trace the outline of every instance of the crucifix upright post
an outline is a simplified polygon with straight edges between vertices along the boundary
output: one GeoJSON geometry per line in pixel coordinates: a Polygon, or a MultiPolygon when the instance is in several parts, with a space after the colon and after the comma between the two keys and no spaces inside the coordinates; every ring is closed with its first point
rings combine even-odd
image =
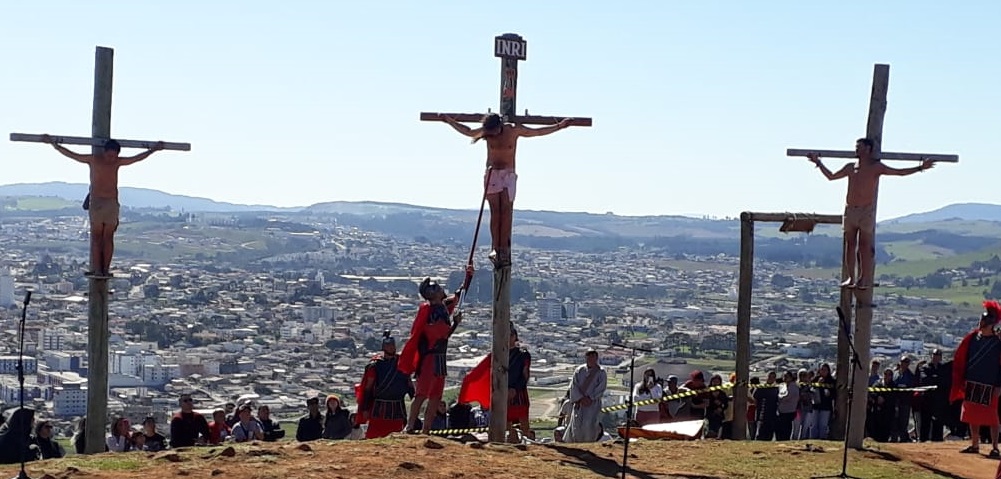
{"type": "MultiPolygon", "coordinates": [[[[105,452],[105,433],[107,425],[108,377],[108,344],[109,340],[108,309],[109,285],[107,276],[94,275],[89,277],[88,314],[88,384],[85,441],[87,454],[105,452]]],[[[103,145],[111,136],[112,89],[113,83],[113,48],[96,47],[91,137],[52,136],[50,141],[45,135],[10,133],[10,141],[39,142],[51,141],[55,143],[90,145],[94,158],[103,154],[103,145]]],[[[155,141],[118,140],[122,148],[151,148],[159,143],[155,141]]],[[[161,143],[162,149],[186,151],[190,150],[190,143],[161,143]]],[[[96,264],[92,255],[91,272],[98,272],[102,265],[96,264]]],[[[95,241],[92,234],[91,241],[95,241]]]]}
{"type": "MultiPolygon", "coordinates": [[[[492,330],[493,336],[491,374],[491,393],[489,439],[494,442],[504,442],[507,428],[509,342],[511,329],[510,312],[511,262],[502,260],[495,264],[493,281],[492,330]]],[[[519,61],[527,60],[527,43],[520,35],[510,33],[494,37],[494,55],[501,59],[500,105],[499,113],[503,121],[517,125],[554,125],[563,121],[572,126],[592,126],[592,120],[587,118],[527,115],[517,115],[516,103],[519,61]]],[[[421,112],[420,121],[442,121],[453,120],[457,122],[480,123],[484,118],[484,114],[421,112]]],[[[506,232],[508,239],[511,233],[509,228],[506,232]]]]}
{"type": "MultiPolygon", "coordinates": [[[[869,366],[870,357],[873,293],[875,282],[875,248],[876,210],[878,194],[879,176],[876,176],[870,214],[866,215],[862,228],[872,232],[872,247],[867,249],[859,247],[857,253],[849,250],[846,235],[842,268],[844,273],[855,273],[844,266],[850,255],[857,255],[860,260],[864,257],[867,261],[858,261],[856,266],[862,269],[857,276],[853,274],[849,277],[865,279],[869,287],[849,289],[842,286],[840,301],[841,308],[850,324],[852,296],[854,292],[855,307],[854,347],[858,354],[858,365],[850,365],[848,337],[839,332],[837,379],[839,392],[851,387],[854,398],[850,413],[856,426],[849,432],[848,443],[850,447],[861,448],[864,439],[868,377],[864,369],[869,366]],[[862,374],[856,374],[854,384],[847,385],[850,367],[863,367],[862,374]]],[[[866,137],[873,142],[871,157],[881,160],[931,161],[936,162],[958,162],[958,155],[950,155],[915,153],[895,153],[882,151],[883,124],[886,111],[889,74],[889,64],[875,64],[866,133],[866,137]]],[[[828,158],[840,158],[855,159],[859,155],[856,151],[788,149],[787,156],[801,157],[813,154],[828,158]]],[[[842,394],[837,397],[839,410],[844,411],[848,409],[846,394],[842,394]]],[[[837,426],[844,428],[845,415],[839,415],[837,426]]],[[[849,212],[846,208],[846,225],[849,212]]]]}

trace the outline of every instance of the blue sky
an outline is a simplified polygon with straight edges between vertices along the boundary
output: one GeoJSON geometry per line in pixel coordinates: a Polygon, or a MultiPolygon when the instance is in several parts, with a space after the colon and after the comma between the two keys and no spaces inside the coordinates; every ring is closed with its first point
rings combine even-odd
{"type": "MultiPolygon", "coordinates": [[[[817,2],[522,1],[250,2],[221,1],[119,2],[5,2],[0,8],[0,40],[5,48],[5,68],[0,80],[0,132],[89,135],[94,47],[115,47],[113,137],[192,142],[192,152],[164,152],[122,171],[119,184],[236,202],[290,206],[337,200],[377,200],[463,208],[478,208],[485,151],[440,123],[418,122],[419,111],[481,112],[498,106],[500,61],[492,56],[492,37],[507,32],[519,33],[528,41],[528,60],[520,65],[518,108],[532,113],[594,117],[594,128],[575,128],[543,138],[524,139],[519,146],[517,208],[628,214],[703,214],[733,217],[743,210],[841,212],[846,184],[826,182],[806,160],[785,157],[786,147],[848,149],[864,134],[873,63],[890,63],[889,105],[884,128],[884,150],[959,154],[961,160],[912,177],[884,179],[880,193],[880,219],[962,202],[1001,203],[1001,190],[990,179],[1001,178],[1001,93],[996,84],[1001,76],[1001,2],[861,1],[817,2]]],[[[0,183],[87,180],[85,169],[42,145],[4,141],[0,141],[0,183]]]]}

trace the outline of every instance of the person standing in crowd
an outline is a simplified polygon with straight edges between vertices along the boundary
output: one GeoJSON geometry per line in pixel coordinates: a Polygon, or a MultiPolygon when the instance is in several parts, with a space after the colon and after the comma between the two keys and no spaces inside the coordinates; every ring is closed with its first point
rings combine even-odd
{"type": "Polygon", "coordinates": [[[988,457],[993,458],[1001,458],[998,448],[999,420],[998,408],[1001,391],[1001,342],[993,329],[1001,320],[1001,305],[996,301],[984,301],[984,310],[977,329],[966,335],[955,352],[953,370],[952,387],[950,393],[950,400],[962,400],[961,421],[969,425],[971,440],[971,445],[960,452],[979,454],[980,437],[979,430],[981,426],[989,426],[992,449],[988,457]]]}
{"type": "Polygon", "coordinates": [[[578,367],[571,378],[570,391],[570,400],[573,406],[568,423],[563,435],[564,442],[570,443],[597,442],[603,433],[600,421],[602,399],[607,386],[607,376],[605,371],[598,363],[598,353],[594,349],[587,351],[585,357],[586,363],[578,367]]]}
{"type": "Polygon", "coordinates": [[[783,378],[783,383],[779,386],[778,393],[778,403],[777,410],[778,414],[775,433],[777,441],[787,441],[791,439],[793,421],[799,406],[800,395],[796,374],[791,371],[785,371],[783,378]]]}
{"type": "Polygon", "coordinates": [[[396,342],[387,329],[383,334],[381,355],[377,356],[367,365],[361,382],[358,387],[357,398],[359,405],[355,420],[357,425],[368,423],[364,438],[371,439],[385,437],[392,433],[403,431],[406,426],[407,416],[405,401],[405,395],[414,396],[415,391],[411,379],[398,369],[398,357],[396,353],[396,342]]]}
{"type": "MultiPolygon", "coordinates": [[[[911,407],[912,395],[905,393],[898,393],[893,427],[891,431],[891,441],[896,442],[911,442],[910,431],[911,407]]],[[[917,379],[910,368],[911,360],[907,355],[901,357],[900,361],[897,366],[897,370],[894,377],[894,382],[898,388],[911,388],[917,385],[917,379]]]]}
{"type": "MultiPolygon", "coordinates": [[[[705,435],[706,438],[720,438],[725,412],[730,407],[726,390],[715,390],[707,393],[708,397],[706,400],[706,417],[708,420],[708,426],[705,435]]],[[[718,374],[714,374],[710,379],[709,388],[722,386],[722,377],[718,374]]]]}
{"type": "MultiPolygon", "coordinates": [[[[643,377],[640,383],[635,384],[633,395],[633,402],[637,402],[660,398],[664,395],[661,386],[657,384],[656,373],[654,369],[646,369],[643,373],[643,377]]],[[[660,402],[646,405],[636,406],[635,419],[640,426],[657,423],[660,422],[660,402]]]]}
{"type": "Polygon", "coordinates": [[[754,398],[756,406],[757,416],[757,432],[755,439],[761,441],[772,441],[775,437],[777,428],[779,399],[779,389],[776,383],[777,375],[775,371],[771,371],[767,374],[765,384],[754,390],[754,398]]]}
{"type": "Polygon", "coordinates": [[[944,429],[949,403],[949,391],[951,387],[951,371],[947,370],[942,363],[943,354],[941,349],[935,349],[932,353],[930,362],[923,365],[918,372],[918,382],[920,386],[933,386],[933,389],[924,393],[921,402],[919,430],[919,442],[929,441],[940,442],[944,439],[944,429]]]}
{"type": "MultiPolygon", "coordinates": [[[[687,413],[688,402],[683,397],[661,402],[660,417],[660,422],[673,422],[683,420],[687,413]]],[[[679,378],[675,375],[669,375],[664,386],[664,395],[669,396],[682,392],[679,385],[679,378]]]]}
{"type": "Polygon", "coordinates": [[[813,423],[811,430],[810,439],[819,439],[826,440],[829,436],[830,423],[837,391],[835,379],[831,376],[831,368],[829,364],[825,363],[820,366],[817,376],[814,380],[814,396],[816,399],[814,406],[813,423]]]}

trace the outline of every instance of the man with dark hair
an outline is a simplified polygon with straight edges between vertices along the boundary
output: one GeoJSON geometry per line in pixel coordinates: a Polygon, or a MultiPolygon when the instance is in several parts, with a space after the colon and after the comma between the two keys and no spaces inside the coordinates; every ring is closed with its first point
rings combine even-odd
{"type": "Polygon", "coordinates": [[[69,158],[89,165],[90,173],[90,191],[84,204],[84,208],[89,210],[91,233],[91,264],[95,271],[89,271],[88,275],[107,278],[111,276],[110,268],[114,246],[114,235],[119,224],[118,171],[120,167],[133,164],[164,148],[163,142],[158,142],[153,148],[132,157],[119,157],[121,147],[117,141],[109,139],[104,143],[102,155],[78,154],[58,144],[48,135],[43,135],[42,140],[53,145],[57,151],[69,158]]]}
{"type": "Polygon", "coordinates": [[[388,330],[383,333],[382,354],[374,357],[365,370],[357,395],[358,411],[355,417],[355,424],[359,425],[368,422],[368,427],[365,434],[366,439],[385,437],[392,433],[403,431],[406,425],[407,413],[404,398],[408,394],[413,398],[415,391],[409,376],[399,371],[395,340],[388,330]]]}
{"type": "Polygon", "coordinates": [[[510,265],[511,234],[513,217],[513,204],[515,199],[517,175],[515,171],[515,157],[518,138],[544,136],[568,127],[571,119],[565,119],[554,125],[537,129],[515,124],[505,123],[500,115],[494,113],[483,116],[480,128],[470,128],[447,116],[441,118],[460,133],[473,139],[472,144],[484,138],[487,145],[487,172],[484,179],[487,199],[490,205],[491,219],[490,227],[492,240],[492,251],[489,258],[498,266],[510,265]]]}
{"type": "Polygon", "coordinates": [[[980,426],[989,426],[991,434],[992,449],[988,457],[993,458],[1001,458],[998,448],[999,418],[998,409],[998,399],[1001,392],[1001,341],[995,333],[994,328],[1001,319],[1001,305],[996,301],[984,301],[984,310],[977,328],[964,337],[955,353],[953,367],[953,379],[950,394],[950,401],[962,400],[961,421],[970,425],[971,445],[960,452],[979,454],[980,435],[979,430],[980,426]]]}
{"type": "MultiPolygon", "coordinates": [[[[415,398],[411,405],[407,423],[407,430],[412,432],[417,421],[420,407],[428,400],[421,433],[426,434],[430,431],[432,420],[443,393],[446,374],[446,356],[448,340],[461,322],[461,313],[455,314],[453,323],[453,312],[458,303],[460,293],[456,292],[451,298],[447,298],[444,287],[427,277],[419,286],[419,294],[426,302],[421,304],[412,326],[410,337],[405,344],[397,364],[398,369],[408,377],[414,373],[417,377],[415,398]]],[[[465,280],[459,291],[466,291],[473,274],[473,265],[468,265],[465,280]]]]}
{"type": "Polygon", "coordinates": [[[599,364],[599,357],[596,350],[590,348],[585,355],[585,364],[577,367],[572,376],[569,388],[570,392],[570,400],[573,405],[563,436],[563,441],[569,443],[596,442],[601,438],[603,431],[600,421],[601,417],[602,400],[607,386],[607,374],[599,364]]]}
{"type": "Polygon", "coordinates": [[[320,399],[317,397],[311,397],[306,401],[307,409],[307,414],[299,418],[296,431],[296,440],[300,442],[312,441],[321,439],[324,425],[324,417],[319,408],[320,399]]]}
{"type": "Polygon", "coordinates": [[[171,448],[188,447],[196,445],[203,445],[208,443],[210,435],[209,426],[204,416],[194,411],[193,403],[193,399],[190,394],[182,394],[179,399],[180,406],[180,410],[172,419],[170,423],[170,436],[169,445],[171,448]]]}
{"type": "Polygon", "coordinates": [[[943,355],[942,350],[936,348],[932,353],[930,362],[923,365],[918,372],[920,386],[935,386],[935,388],[923,394],[920,403],[919,442],[925,442],[929,440],[939,442],[943,441],[944,427],[946,423],[949,406],[949,391],[951,387],[951,372],[942,362],[943,355]]]}
{"type": "Polygon", "coordinates": [[[905,176],[932,168],[935,164],[930,160],[926,160],[916,167],[904,169],[893,168],[885,165],[873,154],[875,143],[870,138],[862,138],[856,141],[856,154],[858,161],[853,164],[846,164],[834,174],[820,161],[819,155],[811,153],[808,157],[829,181],[848,177],[848,187],[846,205],[843,221],[845,244],[844,260],[850,277],[844,279],[842,286],[854,286],[864,290],[871,284],[872,278],[864,278],[856,269],[857,264],[860,271],[869,271],[875,254],[874,231],[876,208],[876,199],[880,175],[905,176]]]}

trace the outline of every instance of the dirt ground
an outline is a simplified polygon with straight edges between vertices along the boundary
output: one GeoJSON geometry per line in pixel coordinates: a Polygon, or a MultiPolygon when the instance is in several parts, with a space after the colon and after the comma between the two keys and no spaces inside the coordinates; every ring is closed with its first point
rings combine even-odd
{"type": "MultiPolygon", "coordinates": [[[[571,447],[567,445],[529,445],[464,444],[440,438],[402,435],[375,441],[320,441],[304,444],[287,442],[197,448],[159,453],[113,453],[29,463],[27,470],[32,479],[115,479],[124,478],[163,479],[179,477],[213,477],[243,479],[314,478],[349,479],[381,479],[403,475],[409,479],[442,478],[482,479],[572,479],[620,477],[623,444],[602,443],[571,447]]],[[[715,441],[680,442],[638,441],[629,445],[629,477],[637,479],[686,478],[708,479],[751,478],[797,478],[839,474],[842,455],[839,443],[770,443],[715,441]]],[[[992,478],[998,463],[982,456],[959,455],[960,443],[940,443],[936,444],[874,445],[867,452],[850,451],[848,474],[868,479],[992,478]]],[[[2,466],[0,477],[14,477],[17,467],[2,466]]]]}

